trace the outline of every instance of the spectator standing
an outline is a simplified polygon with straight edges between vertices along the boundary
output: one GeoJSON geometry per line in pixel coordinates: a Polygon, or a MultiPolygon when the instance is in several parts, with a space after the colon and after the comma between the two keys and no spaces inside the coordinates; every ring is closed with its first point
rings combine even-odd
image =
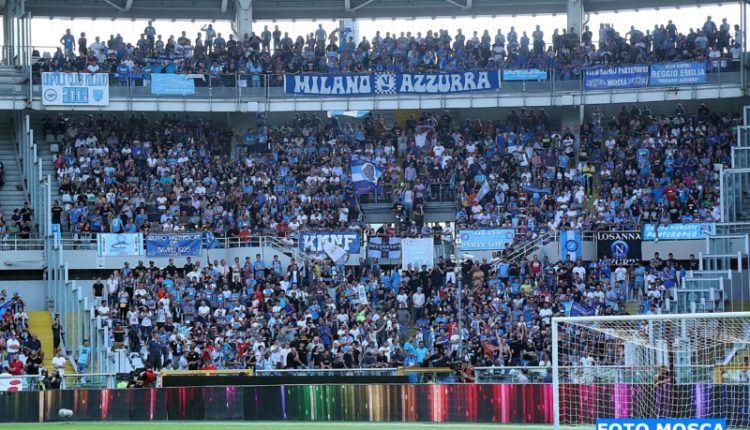
{"type": "Polygon", "coordinates": [[[83,344],[79,346],[76,356],[77,374],[83,374],[87,372],[90,361],[91,351],[90,343],[88,339],[84,339],[83,344]]]}
{"type": "Polygon", "coordinates": [[[65,34],[61,37],[60,42],[63,45],[65,57],[69,57],[73,54],[73,50],[75,45],[75,38],[71,33],[71,29],[66,29],[65,34]]]}

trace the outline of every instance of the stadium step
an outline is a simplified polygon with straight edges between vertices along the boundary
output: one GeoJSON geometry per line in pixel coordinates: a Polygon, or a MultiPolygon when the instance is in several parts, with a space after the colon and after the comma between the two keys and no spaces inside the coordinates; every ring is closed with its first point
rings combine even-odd
{"type": "Polygon", "coordinates": [[[0,210],[4,212],[8,219],[12,213],[13,209],[21,208],[27,199],[23,184],[21,180],[21,172],[18,157],[17,150],[13,142],[10,132],[0,126],[0,160],[3,164],[5,172],[4,174],[5,184],[0,190],[0,210]]]}
{"type": "MultiPolygon", "coordinates": [[[[42,345],[42,350],[44,353],[44,366],[49,370],[53,369],[52,362],[54,355],[53,344],[52,325],[53,321],[50,312],[44,311],[32,311],[28,312],[29,318],[29,332],[37,335],[42,345]]],[[[69,361],[66,363],[65,374],[76,374],[69,361]]]]}
{"type": "Polygon", "coordinates": [[[640,304],[637,302],[632,302],[628,301],[630,302],[626,302],[624,306],[625,310],[628,315],[638,315],[639,313],[639,308],[640,304]]]}

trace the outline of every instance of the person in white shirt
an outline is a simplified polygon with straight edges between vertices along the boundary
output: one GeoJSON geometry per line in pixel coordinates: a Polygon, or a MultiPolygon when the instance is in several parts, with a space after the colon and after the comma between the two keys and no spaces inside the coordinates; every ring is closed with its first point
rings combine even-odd
{"type": "Polygon", "coordinates": [[[6,345],[6,351],[8,354],[7,358],[8,362],[12,361],[13,357],[19,353],[21,348],[21,345],[15,334],[7,340],[6,345]]]}
{"type": "Polygon", "coordinates": [[[116,272],[113,272],[106,282],[108,294],[109,294],[109,302],[113,304],[116,300],[116,297],[119,290],[119,279],[116,272]]]}
{"type": "Polygon", "coordinates": [[[100,323],[100,327],[104,327],[109,325],[111,309],[110,308],[105,300],[102,300],[101,305],[97,309],[97,316],[100,323]]]}
{"type": "Polygon", "coordinates": [[[61,377],[63,377],[66,364],[67,361],[65,357],[64,353],[61,349],[55,356],[52,360],[52,364],[55,372],[61,377]]]}
{"type": "Polygon", "coordinates": [[[206,319],[210,313],[210,308],[204,300],[200,306],[199,305],[198,312],[198,316],[204,319],[206,319]]]}
{"type": "Polygon", "coordinates": [[[417,315],[418,319],[423,313],[423,309],[426,300],[425,295],[422,291],[422,287],[418,287],[417,292],[413,294],[412,299],[413,306],[416,310],[417,315]]]}
{"type": "Polygon", "coordinates": [[[586,273],[586,269],[585,269],[580,262],[577,262],[575,267],[572,270],[572,274],[580,276],[581,280],[585,279],[586,273]]]}

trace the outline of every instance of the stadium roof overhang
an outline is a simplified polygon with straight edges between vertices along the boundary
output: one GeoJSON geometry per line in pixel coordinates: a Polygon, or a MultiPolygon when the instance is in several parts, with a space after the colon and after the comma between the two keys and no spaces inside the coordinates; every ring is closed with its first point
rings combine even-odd
{"type": "MultiPolygon", "coordinates": [[[[566,13],[568,0],[252,0],[253,20],[311,19],[440,17],[451,16],[531,14],[536,13],[566,13]]],[[[192,19],[199,20],[232,20],[235,16],[235,0],[25,0],[25,8],[34,16],[89,18],[192,19]]],[[[687,7],[701,5],[736,4],[732,1],[674,0],[583,0],[585,12],[625,10],[678,6],[687,7]]]]}

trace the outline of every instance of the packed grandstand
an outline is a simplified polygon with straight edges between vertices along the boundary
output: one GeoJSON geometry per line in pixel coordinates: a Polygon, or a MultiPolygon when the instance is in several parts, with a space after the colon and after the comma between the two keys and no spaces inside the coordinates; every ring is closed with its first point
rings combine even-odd
{"type": "MultiPolygon", "coordinates": [[[[668,18],[655,26],[578,23],[545,33],[541,25],[525,28],[383,30],[356,38],[348,20],[296,36],[277,23],[225,35],[208,23],[196,34],[167,35],[151,20],[134,41],[120,34],[93,34],[82,20],[71,21],[55,47],[29,49],[27,63],[11,55],[0,70],[23,85],[24,108],[0,121],[0,310],[0,390],[161,387],[167,375],[226,375],[282,377],[409,376],[406,382],[550,384],[564,384],[637,383],[624,367],[666,384],[748,382],[750,324],[742,325],[710,353],[679,356],[676,345],[709,332],[668,325],[662,335],[685,332],[674,344],[659,340],[649,322],[621,333],[606,325],[558,329],[553,319],[580,316],[612,321],[631,314],[653,322],[659,315],[744,309],[748,302],[747,177],[750,161],[742,99],[747,82],[743,23],[694,16],[678,25],[668,18]],[[273,104],[267,92],[258,100],[219,91],[204,99],[195,87],[285,87],[273,104]],[[289,85],[294,76],[335,76],[342,92],[301,92],[289,85]],[[439,75],[434,91],[407,91],[416,75],[439,75]],[[550,83],[528,101],[525,84],[550,83]],[[474,90],[493,104],[458,96],[474,90]],[[668,349],[652,355],[636,350],[643,345],[668,349]],[[703,366],[700,381],[695,370],[678,373],[676,367],[703,366]],[[578,87],[555,88],[556,81],[577,81],[578,87]],[[326,99],[347,95],[346,102],[335,106],[326,99]],[[118,92],[119,87],[148,89],[140,93],[118,92]],[[356,110],[370,102],[391,107],[356,110]],[[513,81],[523,81],[523,91],[514,93],[513,81]]],[[[602,414],[568,403],[553,419],[587,423],[602,414]]],[[[657,417],[673,414],[663,399],[685,394],[676,390],[653,393],[657,417]]]]}

